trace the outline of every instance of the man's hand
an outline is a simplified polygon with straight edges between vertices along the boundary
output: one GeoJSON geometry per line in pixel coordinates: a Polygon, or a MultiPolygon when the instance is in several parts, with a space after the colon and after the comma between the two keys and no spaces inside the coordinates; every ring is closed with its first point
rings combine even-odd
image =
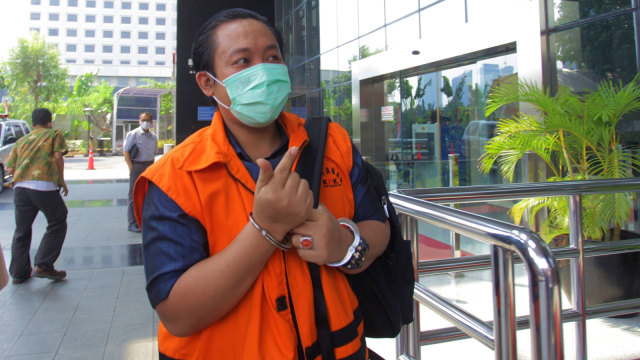
{"type": "Polygon", "coordinates": [[[260,168],[260,172],[256,184],[253,212],[254,218],[259,225],[264,228],[277,239],[282,239],[293,228],[304,222],[309,216],[313,206],[313,195],[306,180],[301,179],[299,175],[291,170],[298,153],[298,147],[292,147],[285,154],[274,171],[266,159],[258,159],[257,163],[260,168]]]}
{"type": "Polygon", "coordinates": [[[62,194],[66,197],[68,194],[68,189],[66,184],[67,183],[63,181],[62,185],[60,186],[60,190],[62,194]]]}
{"type": "Polygon", "coordinates": [[[298,253],[301,258],[307,261],[321,265],[338,261],[344,257],[349,247],[353,241],[353,234],[344,228],[342,226],[324,204],[320,203],[317,209],[312,210],[309,218],[302,224],[292,229],[292,245],[298,249],[298,253]],[[301,248],[300,241],[301,236],[311,237],[313,245],[311,249],[301,248]]]}

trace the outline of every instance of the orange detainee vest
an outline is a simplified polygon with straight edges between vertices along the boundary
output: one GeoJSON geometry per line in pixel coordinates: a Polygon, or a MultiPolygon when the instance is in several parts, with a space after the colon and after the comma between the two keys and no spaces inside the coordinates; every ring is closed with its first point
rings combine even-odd
{"type": "MultiPolygon", "coordinates": [[[[175,359],[298,359],[296,328],[291,310],[292,301],[305,359],[321,359],[315,322],[313,289],[307,264],[293,249],[286,252],[276,249],[248,293],[229,313],[208,327],[187,337],[174,337],[160,323],[158,331],[158,348],[162,354],[175,359]]],[[[195,133],[144,172],[135,185],[134,196],[136,218],[141,222],[142,207],[149,180],[157,185],[189,215],[199,221],[206,228],[210,256],[214,256],[228,245],[248,222],[253,205],[255,183],[227,139],[221,114],[216,112],[210,126],[195,133]]],[[[356,297],[351,290],[345,274],[336,268],[320,266],[321,276],[336,359],[365,359],[366,349],[363,334],[363,325],[356,297]]],[[[320,199],[336,218],[344,217],[353,218],[354,202],[349,174],[352,166],[352,151],[350,139],[346,131],[335,123],[331,123],[328,131],[320,199]]],[[[283,111],[278,119],[289,138],[289,146],[304,147],[308,141],[303,119],[283,111]]]]}

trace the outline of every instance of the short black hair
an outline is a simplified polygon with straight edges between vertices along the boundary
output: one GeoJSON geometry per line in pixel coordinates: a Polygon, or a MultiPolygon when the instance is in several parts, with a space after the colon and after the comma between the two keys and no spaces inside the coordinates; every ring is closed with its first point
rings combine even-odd
{"type": "Polygon", "coordinates": [[[36,108],[32,113],[32,124],[34,127],[39,125],[41,126],[45,126],[49,123],[52,122],[52,115],[51,111],[45,108],[36,108]]]}
{"type": "Polygon", "coordinates": [[[267,18],[251,10],[239,8],[233,8],[220,11],[211,16],[204,25],[200,28],[192,45],[191,54],[191,70],[195,72],[203,71],[207,71],[214,75],[213,53],[216,45],[211,39],[211,35],[219,26],[234,20],[245,19],[254,19],[264,24],[271,32],[274,36],[280,49],[281,54],[284,56],[283,41],[280,34],[267,18]]]}

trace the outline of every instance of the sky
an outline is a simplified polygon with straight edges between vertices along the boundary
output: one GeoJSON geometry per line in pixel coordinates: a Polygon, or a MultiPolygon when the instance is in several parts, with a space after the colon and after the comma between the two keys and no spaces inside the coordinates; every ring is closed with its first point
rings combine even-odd
{"type": "Polygon", "coordinates": [[[27,22],[28,16],[28,7],[31,0],[0,0],[0,61],[7,61],[8,51],[17,45],[17,38],[28,36],[28,26],[27,22]]]}

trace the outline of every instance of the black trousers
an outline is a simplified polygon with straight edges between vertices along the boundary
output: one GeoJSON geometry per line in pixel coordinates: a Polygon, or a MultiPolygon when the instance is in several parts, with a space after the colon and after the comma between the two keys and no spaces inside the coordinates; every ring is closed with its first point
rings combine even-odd
{"type": "Polygon", "coordinates": [[[23,279],[29,277],[31,273],[31,261],[29,253],[32,239],[32,225],[39,211],[43,212],[47,220],[48,224],[34,259],[34,264],[46,271],[54,270],[54,263],[60,255],[67,229],[67,217],[68,211],[59,191],[41,191],[18,187],[14,191],[15,217],[16,227],[12,244],[12,253],[9,271],[13,279],[23,279]]]}
{"type": "Polygon", "coordinates": [[[128,209],[127,214],[129,227],[137,227],[137,224],[134,213],[133,200],[133,191],[135,183],[138,178],[153,162],[135,162],[134,160],[132,168],[130,172],[129,186],[128,199],[128,209]]]}

